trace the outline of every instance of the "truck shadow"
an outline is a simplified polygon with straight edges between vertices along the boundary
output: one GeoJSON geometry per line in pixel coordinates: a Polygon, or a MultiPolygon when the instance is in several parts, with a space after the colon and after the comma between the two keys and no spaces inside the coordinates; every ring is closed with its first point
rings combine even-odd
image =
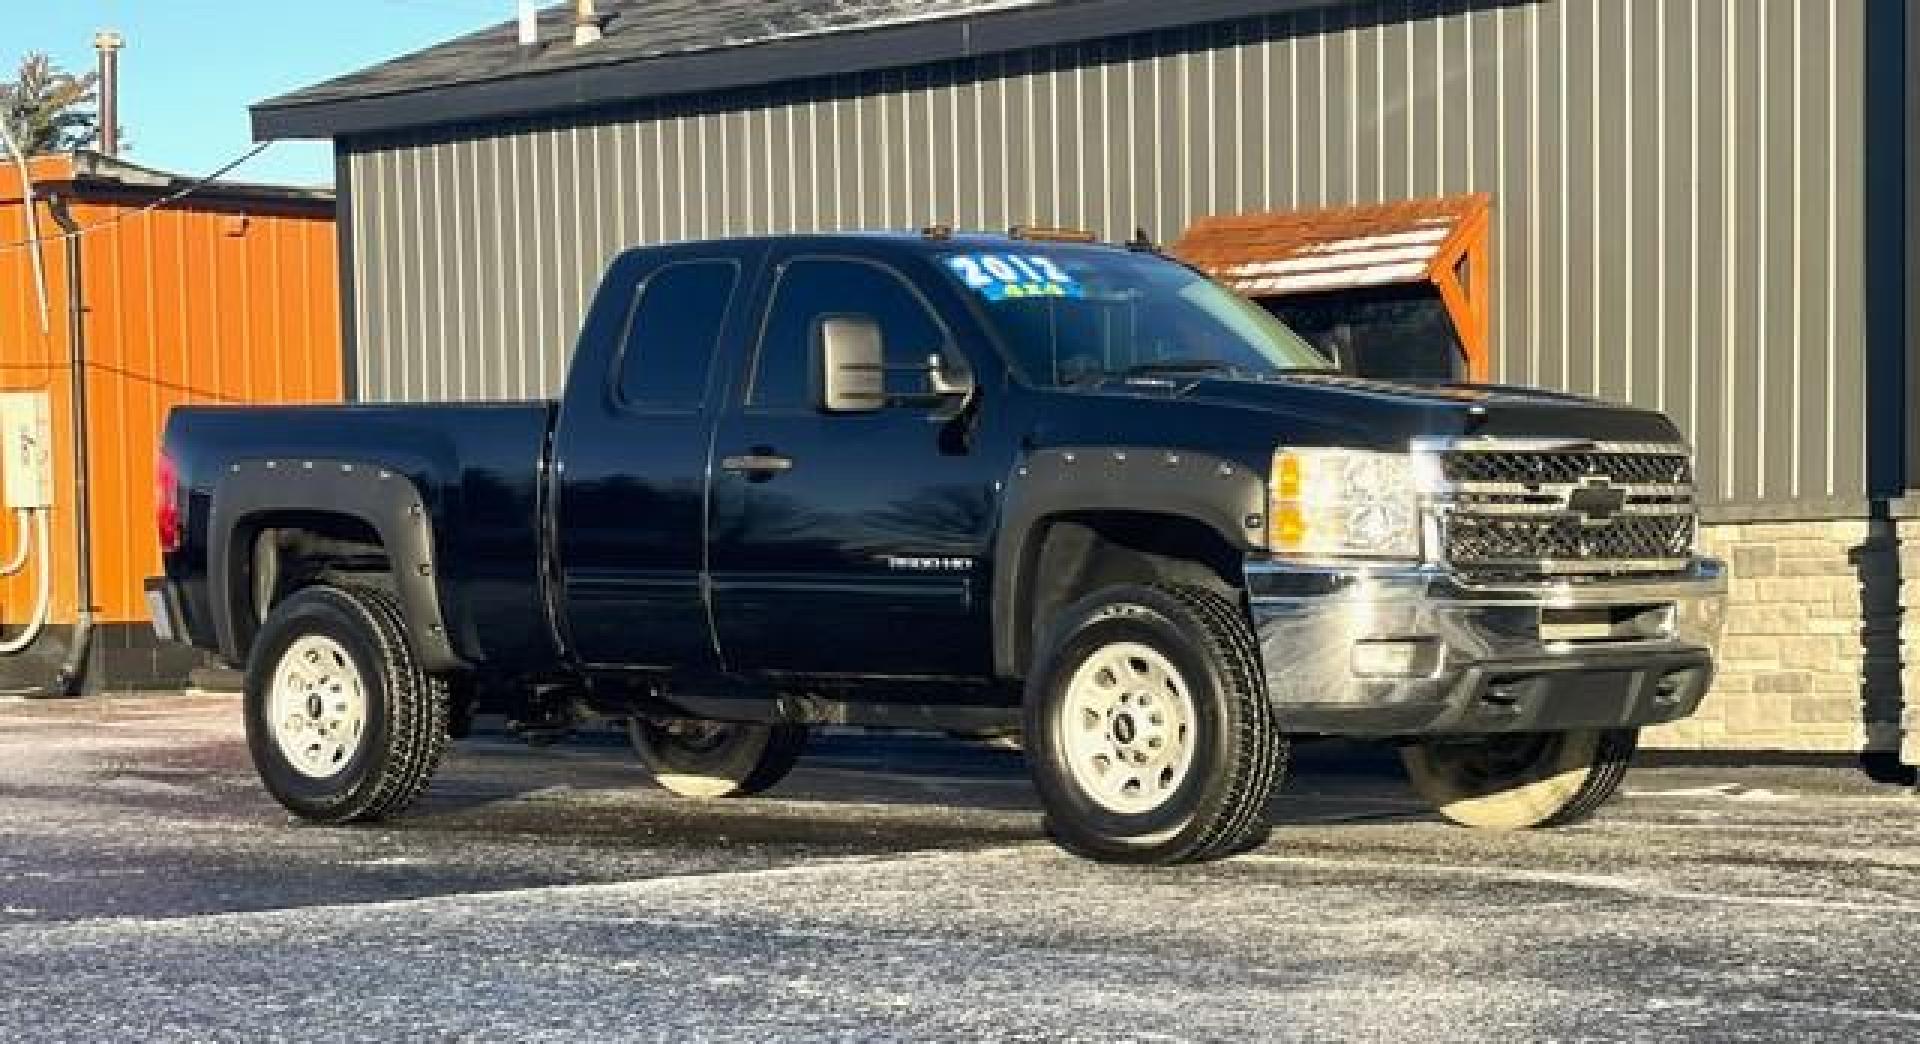
{"type": "MultiPolygon", "coordinates": [[[[464,744],[422,805],[402,822],[410,829],[537,833],[581,844],[655,844],[679,846],[800,845],[865,852],[964,847],[1043,840],[1039,803],[1019,751],[989,744],[922,735],[833,735],[817,737],[793,775],[762,797],[720,801],[681,799],[656,788],[616,736],[586,736],[556,747],[528,748],[501,737],[486,737],[464,744]]],[[[1389,824],[1435,820],[1408,792],[1396,758],[1384,748],[1328,743],[1301,747],[1292,776],[1269,808],[1272,826],[1389,824]]]]}

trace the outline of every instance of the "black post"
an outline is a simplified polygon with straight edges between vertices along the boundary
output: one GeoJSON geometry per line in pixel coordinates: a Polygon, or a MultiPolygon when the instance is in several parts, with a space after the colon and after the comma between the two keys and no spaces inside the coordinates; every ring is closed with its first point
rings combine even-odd
{"type": "MultiPolygon", "coordinates": [[[[1909,298],[1913,246],[1909,234],[1913,189],[1910,183],[1913,85],[1909,49],[1912,26],[1907,0],[1867,0],[1863,70],[1865,150],[1862,184],[1865,226],[1866,463],[1869,505],[1869,537],[1855,552],[1862,592],[1862,715],[1866,724],[1903,722],[1912,694],[1905,692],[1901,635],[1903,614],[1916,608],[1901,605],[1900,538],[1890,505],[1909,489],[1916,421],[1909,406],[1910,357],[1914,347],[1909,298]]],[[[1890,782],[1910,780],[1912,770],[1900,764],[1898,752],[1868,752],[1863,759],[1871,776],[1890,782]]]]}
{"type": "Polygon", "coordinates": [[[70,370],[70,393],[73,441],[76,565],[76,623],[67,660],[60,668],[56,682],[59,695],[76,696],[84,694],[94,627],[94,598],[91,562],[91,511],[88,466],[90,460],[86,338],[82,236],[65,197],[56,195],[49,199],[49,211],[66,236],[70,370]]]}

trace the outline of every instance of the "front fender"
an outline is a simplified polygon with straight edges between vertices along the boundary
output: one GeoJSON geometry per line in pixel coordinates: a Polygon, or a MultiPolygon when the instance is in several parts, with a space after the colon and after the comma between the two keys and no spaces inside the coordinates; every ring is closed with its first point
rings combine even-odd
{"type": "Polygon", "coordinates": [[[1113,447],[1065,447],[1034,451],[1017,464],[1006,481],[1001,522],[995,542],[992,602],[995,672],[1003,678],[1019,677],[1024,668],[1023,614],[1018,610],[1031,597],[1041,535],[1053,518],[1085,513],[1122,512],[1172,516],[1199,522],[1220,536],[1230,547],[1258,550],[1266,532],[1266,476],[1239,461],[1185,450],[1113,447]]]}

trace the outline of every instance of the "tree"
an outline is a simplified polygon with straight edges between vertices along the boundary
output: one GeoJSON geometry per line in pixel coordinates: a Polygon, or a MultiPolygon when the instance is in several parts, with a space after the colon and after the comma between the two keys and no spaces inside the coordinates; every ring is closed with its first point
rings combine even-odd
{"type": "Polygon", "coordinates": [[[23,58],[14,83],[0,83],[0,115],[25,155],[58,153],[88,147],[99,138],[98,112],[92,107],[96,101],[97,74],[89,73],[78,76],[60,70],[45,53],[31,52],[23,58]]]}

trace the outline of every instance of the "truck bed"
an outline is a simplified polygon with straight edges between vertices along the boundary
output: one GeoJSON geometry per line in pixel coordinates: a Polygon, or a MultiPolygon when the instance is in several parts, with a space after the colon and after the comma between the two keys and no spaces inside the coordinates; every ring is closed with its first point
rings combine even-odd
{"type": "Polygon", "coordinates": [[[543,603],[541,523],[547,442],[557,407],[550,401],[527,402],[175,409],[163,445],[189,498],[187,545],[168,570],[185,583],[193,620],[209,621],[215,608],[207,588],[208,525],[218,497],[234,466],[275,460],[297,468],[341,465],[387,470],[410,481],[419,492],[431,522],[437,583],[453,649],[470,660],[519,662],[553,655],[553,639],[543,603]]]}

